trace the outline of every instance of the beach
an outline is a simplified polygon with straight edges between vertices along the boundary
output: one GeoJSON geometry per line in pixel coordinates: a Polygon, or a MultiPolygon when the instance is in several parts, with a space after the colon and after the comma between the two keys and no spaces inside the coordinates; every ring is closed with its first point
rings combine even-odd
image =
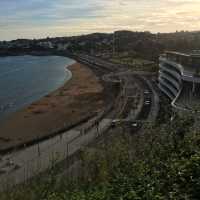
{"type": "Polygon", "coordinates": [[[5,120],[0,123],[0,150],[4,150],[12,147],[31,142],[31,141],[46,137],[51,134],[57,131],[71,126],[77,123],[82,120],[91,116],[102,109],[104,107],[103,90],[104,90],[99,80],[91,70],[87,67],[79,63],[75,63],[67,68],[72,72],[72,77],[70,81],[68,81],[61,87],[55,91],[47,95],[38,101],[13,114],[5,120]]]}

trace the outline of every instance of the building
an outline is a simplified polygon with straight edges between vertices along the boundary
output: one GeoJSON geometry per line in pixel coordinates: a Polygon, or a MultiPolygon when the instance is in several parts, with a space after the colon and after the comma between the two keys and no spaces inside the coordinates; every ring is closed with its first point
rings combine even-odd
{"type": "Polygon", "coordinates": [[[53,49],[53,45],[52,42],[48,41],[44,42],[39,42],[39,44],[38,45],[45,48],[53,49]]]}
{"type": "Polygon", "coordinates": [[[171,51],[167,51],[165,54],[161,55],[159,59],[159,86],[160,90],[168,96],[172,101],[172,106],[180,110],[195,111],[200,110],[200,51],[192,51],[189,53],[183,53],[171,51]]]}
{"type": "Polygon", "coordinates": [[[71,45],[71,43],[69,42],[67,43],[58,43],[57,46],[57,50],[59,51],[63,51],[68,49],[71,45]]]}

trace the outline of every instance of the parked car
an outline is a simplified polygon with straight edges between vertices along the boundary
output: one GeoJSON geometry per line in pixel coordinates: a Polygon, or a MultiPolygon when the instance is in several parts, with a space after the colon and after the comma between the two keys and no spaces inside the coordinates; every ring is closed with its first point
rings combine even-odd
{"type": "Polygon", "coordinates": [[[150,94],[150,91],[149,90],[145,90],[144,93],[145,94],[150,94]]]}
{"type": "Polygon", "coordinates": [[[111,127],[113,128],[120,124],[121,122],[121,120],[119,119],[114,119],[113,121],[112,119],[111,127]]]}
{"type": "Polygon", "coordinates": [[[150,105],[151,101],[147,100],[145,101],[145,105],[150,105]]]}

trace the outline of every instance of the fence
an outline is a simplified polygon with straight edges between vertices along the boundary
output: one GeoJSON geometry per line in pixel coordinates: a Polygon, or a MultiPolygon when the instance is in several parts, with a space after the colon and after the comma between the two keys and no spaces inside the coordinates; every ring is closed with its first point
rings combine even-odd
{"type": "Polygon", "coordinates": [[[86,145],[105,132],[110,126],[112,120],[107,119],[103,119],[112,109],[114,105],[110,105],[102,112],[93,119],[88,122],[82,129],[78,130],[73,129],[65,132],[60,135],[54,137],[29,147],[25,149],[12,154],[12,156],[8,156],[9,160],[10,160],[17,165],[8,167],[8,171],[0,174],[0,190],[2,191],[7,189],[17,184],[24,183],[28,180],[32,178],[36,175],[46,170],[54,164],[60,162],[64,160],[68,157],[72,155],[86,145]]]}
{"type": "MultiPolygon", "coordinates": [[[[111,125],[112,121],[111,119],[104,119],[113,108],[119,104],[120,98],[123,92],[123,88],[122,87],[120,93],[113,104],[111,104],[95,117],[91,119],[77,130],[77,128],[71,129],[47,139],[34,144],[23,149],[19,149],[18,151],[11,153],[11,155],[4,156],[4,160],[11,161],[15,165],[11,165],[5,168],[3,172],[1,170],[1,165],[0,168],[0,191],[3,191],[13,186],[18,184],[25,183],[30,179],[51,167],[53,164],[58,163],[64,160],[82,148],[87,145],[96,138],[108,130],[111,125]]],[[[1,161],[0,165],[3,163],[1,161]]]]}

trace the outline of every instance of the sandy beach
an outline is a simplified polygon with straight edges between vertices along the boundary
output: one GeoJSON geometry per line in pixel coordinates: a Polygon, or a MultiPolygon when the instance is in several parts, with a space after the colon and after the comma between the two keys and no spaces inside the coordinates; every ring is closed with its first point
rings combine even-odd
{"type": "Polygon", "coordinates": [[[75,63],[67,68],[72,72],[72,79],[64,84],[62,87],[39,100],[40,101],[35,102],[27,107],[13,114],[4,121],[0,123],[0,150],[4,150],[8,148],[29,142],[36,139],[45,137],[54,132],[65,127],[68,127],[99,111],[104,105],[103,92],[103,88],[98,79],[95,75],[89,68],[78,63],[75,63]]]}

